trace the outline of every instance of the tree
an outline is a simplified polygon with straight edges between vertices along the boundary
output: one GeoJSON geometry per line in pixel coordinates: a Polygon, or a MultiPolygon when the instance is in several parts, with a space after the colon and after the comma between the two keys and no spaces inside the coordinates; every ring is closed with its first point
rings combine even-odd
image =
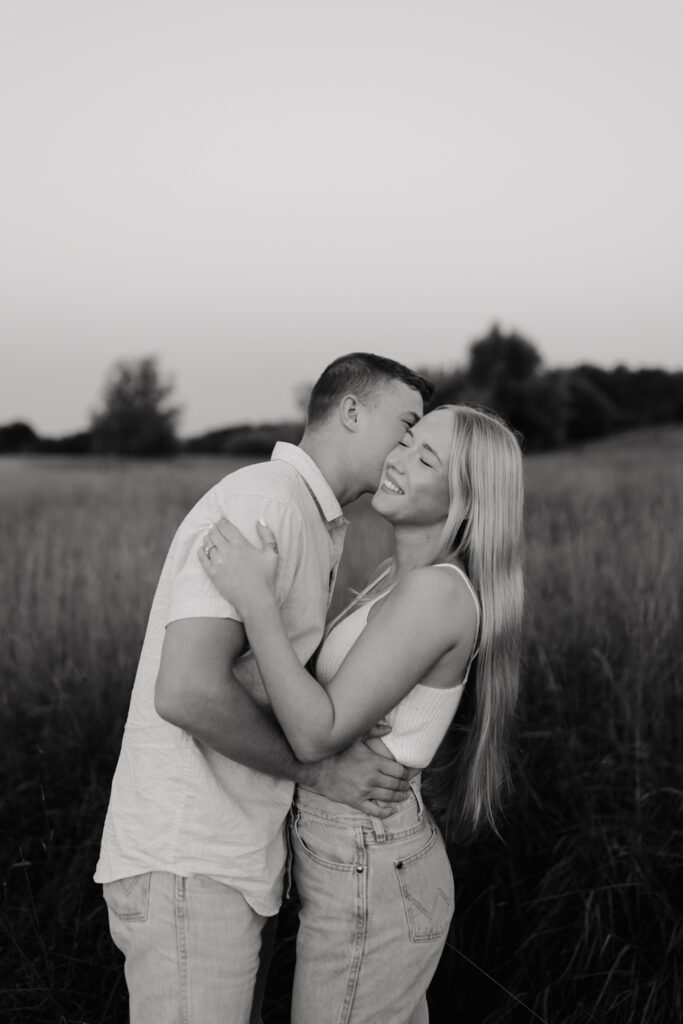
{"type": "Polygon", "coordinates": [[[0,452],[5,453],[26,452],[35,450],[38,442],[38,438],[31,426],[24,422],[14,422],[0,427],[0,452]]]}
{"type": "Polygon", "coordinates": [[[566,398],[560,381],[552,374],[547,373],[536,377],[521,379],[512,377],[506,381],[500,383],[491,404],[494,410],[523,436],[525,450],[534,450],[557,447],[566,440],[566,398]]]}
{"type": "Polygon", "coordinates": [[[177,450],[176,425],[181,409],[167,404],[174,385],[170,380],[162,382],[155,358],[149,357],[138,360],[121,361],[110,370],[103,391],[103,408],[92,417],[92,447],[94,451],[140,456],[169,454],[177,450]]]}
{"type": "Polygon", "coordinates": [[[607,394],[580,368],[564,371],[562,375],[565,381],[567,400],[567,439],[571,441],[581,441],[604,436],[618,429],[622,423],[622,417],[617,407],[607,394]]]}
{"type": "Polygon", "coordinates": [[[542,362],[540,355],[530,342],[513,332],[506,335],[501,332],[497,325],[493,325],[487,336],[471,345],[470,352],[469,376],[472,383],[478,387],[488,387],[494,389],[502,382],[528,380],[536,374],[542,362]]]}
{"type": "Polygon", "coordinates": [[[420,367],[417,371],[434,385],[434,394],[428,408],[435,408],[444,404],[453,404],[470,397],[467,393],[468,380],[466,371],[460,367],[449,370],[443,368],[435,369],[420,367]]]}

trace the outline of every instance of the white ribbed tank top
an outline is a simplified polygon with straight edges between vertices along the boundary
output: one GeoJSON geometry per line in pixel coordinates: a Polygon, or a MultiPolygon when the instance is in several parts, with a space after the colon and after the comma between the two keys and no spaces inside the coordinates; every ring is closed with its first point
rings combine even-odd
{"type": "MultiPolygon", "coordinates": [[[[418,683],[384,718],[393,731],[381,739],[396,760],[409,767],[424,768],[430,763],[445,734],[458,706],[473,661],[478,650],[475,643],[463,680],[455,686],[443,689],[428,686],[418,683]]],[[[334,620],[327,633],[318,654],[316,664],[316,677],[326,687],[339,669],[345,657],[366,626],[370,608],[391,591],[387,590],[334,620]]],[[[465,582],[474,600],[477,613],[477,638],[481,619],[480,604],[471,582],[463,571],[450,563],[438,563],[448,566],[458,572],[465,582]]],[[[376,586],[388,572],[388,568],[385,574],[372,583],[364,593],[376,586]]]]}

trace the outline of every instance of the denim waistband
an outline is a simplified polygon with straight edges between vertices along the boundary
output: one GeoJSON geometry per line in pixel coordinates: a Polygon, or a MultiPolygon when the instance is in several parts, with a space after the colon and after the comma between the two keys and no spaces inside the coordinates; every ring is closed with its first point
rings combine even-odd
{"type": "Polygon", "coordinates": [[[373,832],[376,838],[381,840],[384,835],[404,831],[411,822],[420,822],[424,816],[424,806],[420,790],[419,775],[409,783],[411,791],[404,801],[396,804],[393,813],[386,818],[382,819],[357,810],[348,805],[333,801],[308,789],[297,787],[294,800],[293,809],[312,814],[341,827],[362,828],[373,832]]]}

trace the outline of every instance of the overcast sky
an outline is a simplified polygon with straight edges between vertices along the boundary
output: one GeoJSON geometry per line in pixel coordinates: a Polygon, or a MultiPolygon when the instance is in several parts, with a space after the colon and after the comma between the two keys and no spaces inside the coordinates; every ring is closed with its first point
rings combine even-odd
{"type": "Polygon", "coordinates": [[[492,3],[485,0],[152,1],[22,0],[5,9],[0,40],[0,290],[0,423],[24,418],[45,435],[77,430],[86,424],[108,367],[118,359],[154,354],[176,379],[184,435],[228,423],[292,416],[294,389],[343,352],[364,348],[420,366],[462,363],[469,343],[497,321],[534,341],[550,366],[587,362],[683,368],[683,132],[683,5],[677,0],[526,0],[492,3]]]}

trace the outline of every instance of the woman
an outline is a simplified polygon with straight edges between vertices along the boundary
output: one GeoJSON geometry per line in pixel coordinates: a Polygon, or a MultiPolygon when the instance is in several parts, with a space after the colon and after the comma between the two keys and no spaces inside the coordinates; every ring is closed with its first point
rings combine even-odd
{"type": "MultiPolygon", "coordinates": [[[[394,555],[374,581],[329,628],[318,655],[315,680],[299,663],[286,636],[271,587],[278,556],[272,533],[261,523],[262,550],[253,547],[225,519],[211,529],[199,559],[220,592],[238,608],[275,714],[298,759],[315,762],[339,751],[385,716],[393,730],[377,743],[398,760],[418,770],[428,766],[439,749],[433,772],[434,795],[449,834],[471,834],[487,821],[494,828],[507,773],[506,734],[516,703],[522,592],[521,555],[522,485],[521,454],[515,436],[495,415],[465,406],[444,406],[423,417],[389,454],[372,505],[393,527],[394,555]],[[467,721],[449,729],[466,683],[470,689],[467,721]]],[[[441,955],[453,909],[453,882],[443,840],[422,801],[418,775],[409,796],[390,817],[379,820],[299,787],[293,808],[291,829],[295,879],[302,906],[291,1018],[297,1024],[428,1021],[426,991],[441,955]]]]}

